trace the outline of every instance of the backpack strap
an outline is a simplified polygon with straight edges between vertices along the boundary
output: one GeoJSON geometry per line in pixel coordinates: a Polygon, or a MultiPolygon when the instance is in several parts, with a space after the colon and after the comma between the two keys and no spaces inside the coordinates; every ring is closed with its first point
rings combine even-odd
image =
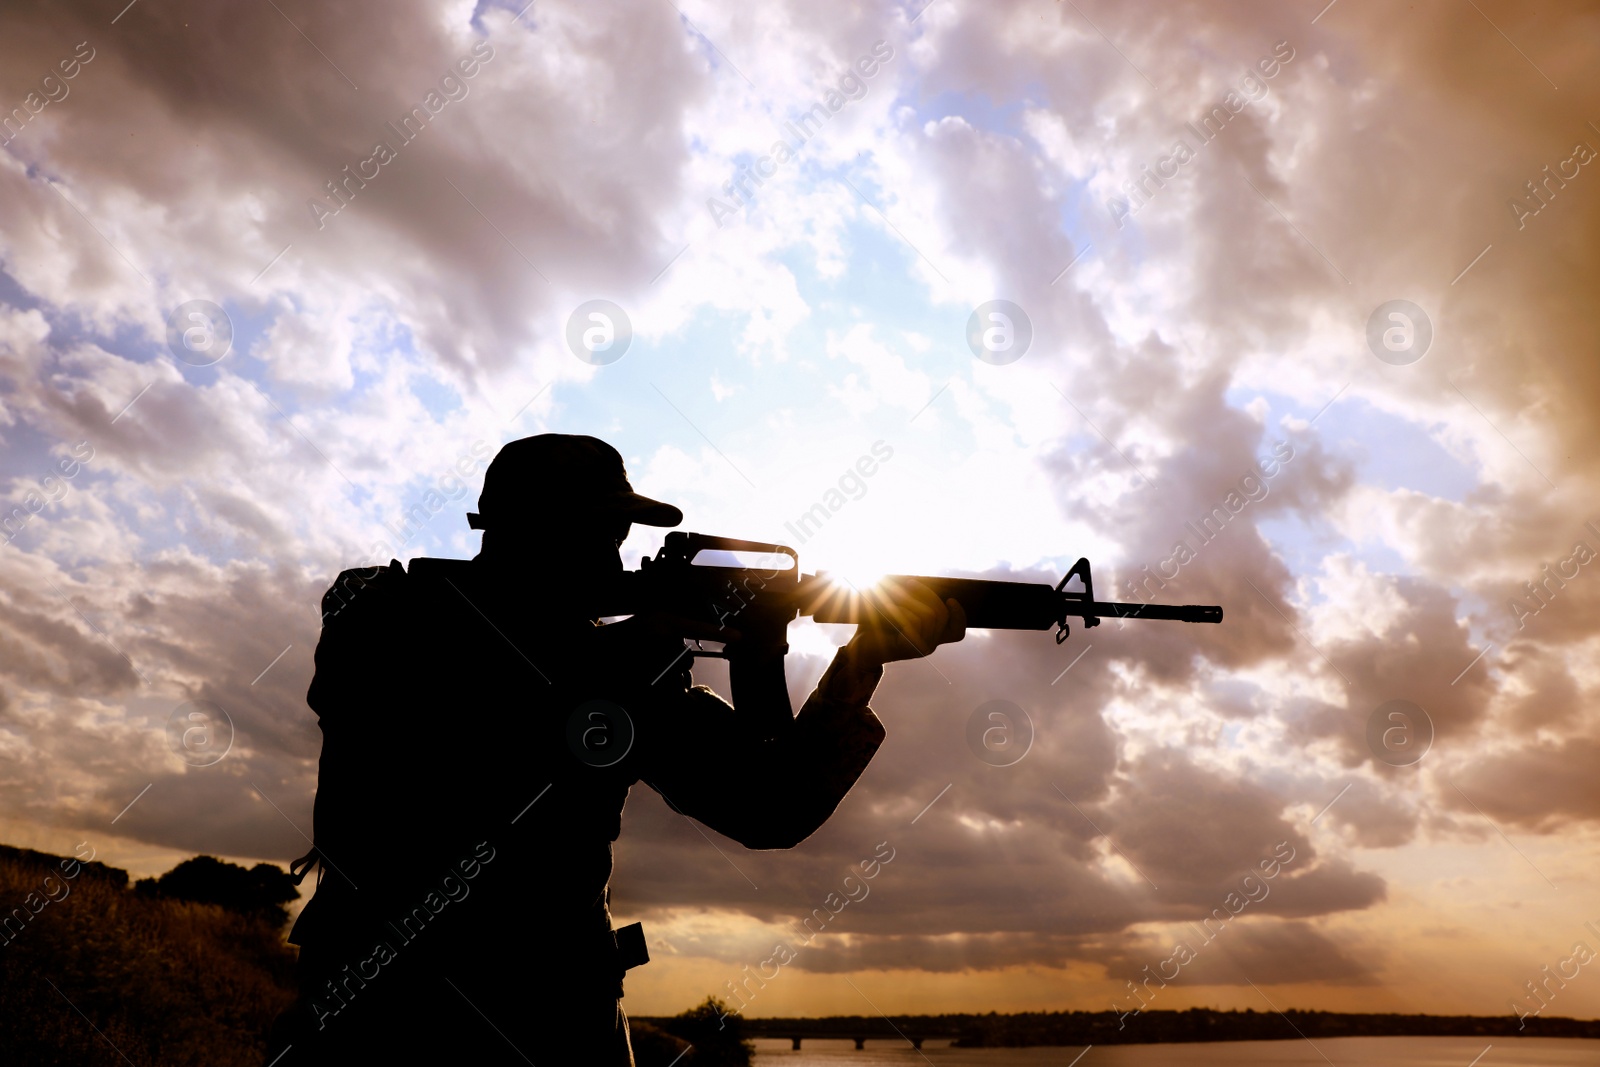
{"type": "MultiPolygon", "coordinates": [[[[296,886],[300,885],[313,866],[317,866],[320,872],[321,867],[320,856],[317,849],[314,845],[307,853],[291,862],[289,869],[291,875],[296,886]]],[[[320,873],[317,881],[320,882],[320,873]]]]}

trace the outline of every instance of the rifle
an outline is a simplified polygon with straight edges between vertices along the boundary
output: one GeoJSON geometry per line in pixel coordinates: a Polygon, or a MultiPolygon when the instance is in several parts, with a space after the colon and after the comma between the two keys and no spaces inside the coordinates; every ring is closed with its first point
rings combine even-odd
{"type": "MultiPolygon", "coordinates": [[[[792,715],[780,665],[788,649],[785,629],[796,617],[807,616],[820,623],[869,623],[881,617],[870,590],[857,590],[846,581],[824,574],[801,574],[797,551],[787,546],[676,530],[668,535],[656,556],[643,558],[637,571],[625,571],[600,599],[599,616],[630,615],[656,610],[740,631],[739,654],[730,658],[725,650],[690,649],[691,656],[729,658],[731,670],[749,669],[748,677],[767,688],[765,698],[792,715]],[[787,557],[786,565],[766,568],[696,562],[702,553],[787,557]]],[[[887,575],[883,582],[919,581],[942,600],[955,599],[964,608],[969,628],[1054,631],[1057,645],[1069,637],[1068,618],[1079,618],[1085,628],[1097,626],[1103,618],[1169,620],[1196,623],[1221,623],[1224,612],[1220,606],[1139,604],[1095,600],[1090,562],[1081,557],[1056,585],[935,576],[887,575]],[[1066,588],[1075,577],[1082,589],[1066,588]]]]}

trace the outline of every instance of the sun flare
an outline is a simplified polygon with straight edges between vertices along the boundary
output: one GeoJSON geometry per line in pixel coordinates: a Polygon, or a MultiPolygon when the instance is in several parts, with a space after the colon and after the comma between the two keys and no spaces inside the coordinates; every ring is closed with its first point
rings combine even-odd
{"type": "Polygon", "coordinates": [[[828,569],[821,572],[831,579],[843,584],[855,592],[864,593],[878,584],[889,573],[884,567],[861,563],[854,563],[849,565],[828,569]]]}

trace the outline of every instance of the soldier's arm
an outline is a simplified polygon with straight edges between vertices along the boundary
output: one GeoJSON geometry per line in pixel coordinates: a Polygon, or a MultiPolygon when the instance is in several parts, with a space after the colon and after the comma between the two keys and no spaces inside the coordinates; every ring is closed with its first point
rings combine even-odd
{"type": "Polygon", "coordinates": [[[706,687],[696,687],[685,694],[665,725],[671,735],[653,746],[652,768],[644,778],[672,807],[752,849],[792,848],[824,823],[861,775],[885,737],[885,730],[864,699],[838,701],[825,696],[825,686],[820,684],[790,725],[771,738],[758,738],[741,718],[743,714],[706,687]]]}
{"type": "MultiPolygon", "coordinates": [[[[645,780],[677,809],[752,849],[792,848],[824,823],[859,778],[885,738],[885,730],[868,704],[888,661],[925,656],[939,644],[962,639],[965,617],[955,602],[945,605],[920,586],[895,592],[888,602],[887,626],[861,627],[851,642],[841,649],[797,717],[774,737],[762,738],[745,726],[748,721],[772,721],[760,708],[748,708],[736,680],[734,695],[737,711],[706,688],[690,690],[673,716],[674,728],[657,748],[660,758],[645,780]],[[755,788],[733,786],[737,783],[755,783],[755,788]]],[[[771,685],[749,687],[759,693],[772,692],[771,685]]]]}

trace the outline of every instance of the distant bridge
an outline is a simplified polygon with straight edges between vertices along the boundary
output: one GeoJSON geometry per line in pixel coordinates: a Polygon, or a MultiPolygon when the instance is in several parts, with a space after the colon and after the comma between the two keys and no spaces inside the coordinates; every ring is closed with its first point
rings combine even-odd
{"type": "Polygon", "coordinates": [[[836,1040],[852,1040],[856,1049],[863,1049],[868,1040],[894,1042],[921,1049],[925,1040],[930,1038],[955,1040],[963,1035],[958,1029],[915,1023],[909,1020],[902,1023],[856,1017],[845,1019],[824,1019],[744,1018],[740,1027],[745,1037],[790,1040],[794,1050],[800,1050],[803,1039],[836,1040]]]}

